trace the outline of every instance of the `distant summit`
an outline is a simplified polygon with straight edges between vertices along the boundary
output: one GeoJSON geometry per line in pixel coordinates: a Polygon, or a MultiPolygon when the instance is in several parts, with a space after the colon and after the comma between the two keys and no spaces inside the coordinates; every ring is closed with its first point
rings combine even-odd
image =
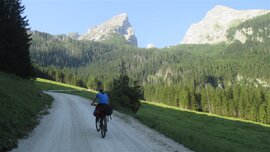
{"type": "Polygon", "coordinates": [[[73,39],[77,40],[80,36],[77,32],[71,32],[67,34],[67,36],[73,39]]]}
{"type": "Polygon", "coordinates": [[[217,5],[207,13],[203,20],[199,22],[192,25],[191,26],[186,33],[181,43],[184,44],[214,44],[227,41],[227,30],[231,28],[231,27],[235,27],[239,25],[241,23],[247,20],[267,13],[270,12],[269,10],[235,10],[231,8],[225,6],[217,5]]]}
{"type": "Polygon", "coordinates": [[[92,27],[88,29],[87,33],[81,35],[78,39],[81,40],[100,41],[106,40],[111,38],[116,34],[118,34],[122,36],[131,44],[137,46],[137,39],[135,35],[135,32],[128,20],[128,15],[125,13],[123,13],[113,17],[107,21],[99,25],[92,27]]]}

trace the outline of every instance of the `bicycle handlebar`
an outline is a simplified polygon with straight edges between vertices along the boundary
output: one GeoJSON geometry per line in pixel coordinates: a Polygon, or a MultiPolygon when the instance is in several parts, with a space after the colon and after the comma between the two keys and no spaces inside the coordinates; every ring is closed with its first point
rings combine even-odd
{"type": "Polygon", "coordinates": [[[92,106],[97,106],[97,103],[91,103],[92,106]]]}

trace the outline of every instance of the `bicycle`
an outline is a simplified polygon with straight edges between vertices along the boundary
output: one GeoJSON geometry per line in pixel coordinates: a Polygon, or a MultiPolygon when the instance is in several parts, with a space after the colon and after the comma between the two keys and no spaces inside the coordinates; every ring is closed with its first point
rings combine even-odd
{"type": "MultiPolygon", "coordinates": [[[[105,138],[107,130],[107,120],[105,112],[106,108],[105,110],[105,106],[100,106],[98,110],[99,110],[99,114],[98,118],[96,115],[96,118],[95,123],[96,129],[98,132],[101,131],[101,137],[104,138],[105,138]]],[[[92,104],[90,105],[97,106],[97,104],[96,104],[92,104]]]]}

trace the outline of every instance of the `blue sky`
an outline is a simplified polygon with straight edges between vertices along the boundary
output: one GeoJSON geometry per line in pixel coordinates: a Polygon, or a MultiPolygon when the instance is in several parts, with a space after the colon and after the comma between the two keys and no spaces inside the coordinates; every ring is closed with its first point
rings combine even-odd
{"type": "Polygon", "coordinates": [[[109,19],[114,16],[124,12],[128,14],[130,23],[134,27],[139,47],[144,47],[149,43],[154,43],[158,48],[178,44],[182,39],[191,24],[198,22],[204,17],[206,13],[216,5],[222,5],[237,9],[270,9],[270,0],[22,0],[22,3],[25,5],[26,9],[24,13],[29,21],[31,29],[54,34],[65,34],[71,32],[85,33],[89,27],[97,25],[109,19]]]}

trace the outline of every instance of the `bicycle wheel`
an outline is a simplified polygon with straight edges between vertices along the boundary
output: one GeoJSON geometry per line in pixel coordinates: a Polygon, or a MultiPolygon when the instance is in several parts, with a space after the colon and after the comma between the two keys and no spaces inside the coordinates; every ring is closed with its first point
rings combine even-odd
{"type": "Polygon", "coordinates": [[[101,121],[101,125],[100,130],[101,128],[101,135],[103,139],[106,135],[107,127],[106,117],[104,117],[99,121],[101,121]]]}
{"type": "Polygon", "coordinates": [[[100,122],[98,118],[96,116],[96,121],[95,119],[96,123],[95,121],[96,129],[99,133],[100,129],[100,122]]]}

